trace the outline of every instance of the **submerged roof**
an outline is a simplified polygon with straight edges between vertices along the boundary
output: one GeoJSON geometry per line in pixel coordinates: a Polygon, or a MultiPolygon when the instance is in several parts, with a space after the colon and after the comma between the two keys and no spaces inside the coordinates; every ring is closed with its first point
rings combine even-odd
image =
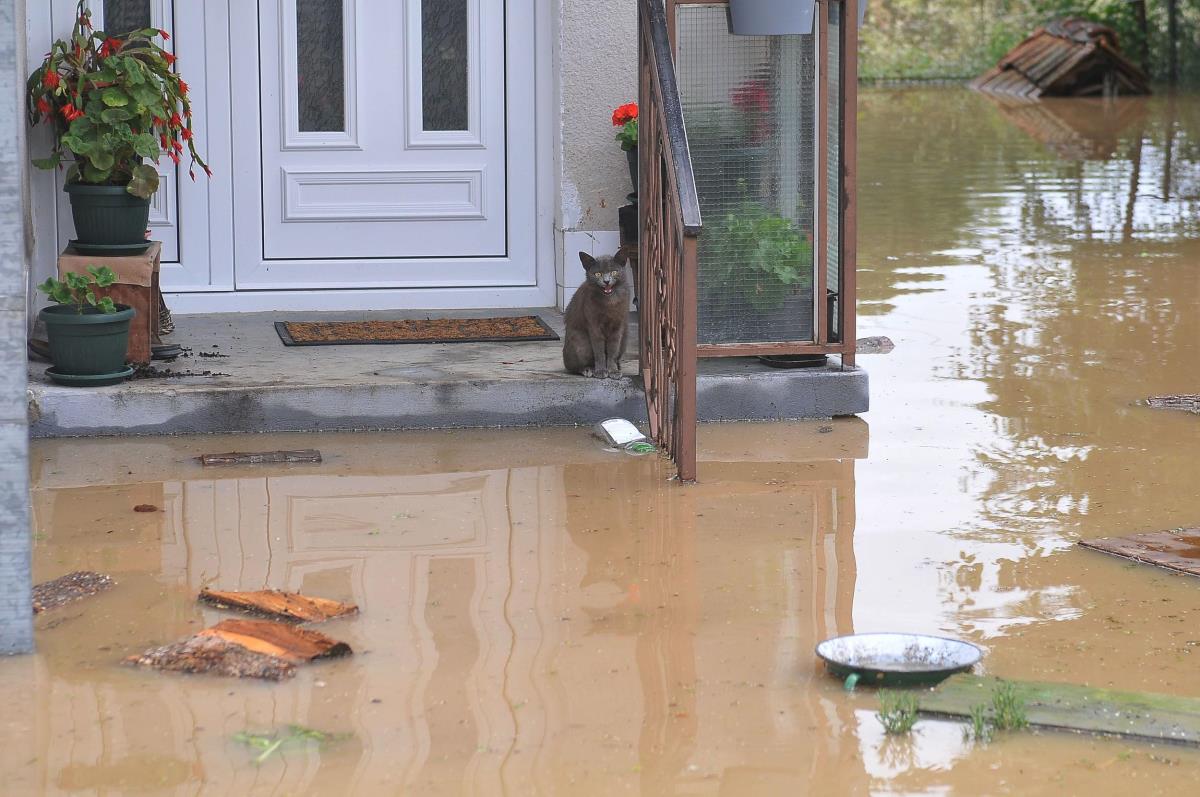
{"type": "Polygon", "coordinates": [[[1033,98],[1044,96],[1081,96],[1150,94],[1149,80],[1142,70],[1122,55],[1115,30],[1101,24],[1078,18],[1064,18],[1039,28],[1005,55],[992,69],[969,84],[979,91],[1033,98]]]}

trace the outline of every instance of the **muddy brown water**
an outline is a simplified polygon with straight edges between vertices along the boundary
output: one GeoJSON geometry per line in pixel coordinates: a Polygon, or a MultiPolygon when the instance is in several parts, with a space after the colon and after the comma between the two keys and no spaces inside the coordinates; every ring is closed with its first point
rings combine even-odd
{"type": "Polygon", "coordinates": [[[872,411],[862,418],[819,423],[703,427],[700,486],[680,490],[658,460],[606,453],[580,429],[38,443],[33,454],[36,580],[85,568],[115,576],[116,589],[37,619],[37,655],[0,662],[0,763],[4,794],[563,794],[567,795],[1192,794],[1200,787],[1200,752],[1058,734],[1020,734],[973,746],[954,723],[921,722],[911,740],[885,740],[868,690],[849,695],[819,668],[812,647],[823,638],[858,631],[899,630],[962,637],[985,649],[981,673],[1187,695],[1200,695],[1200,581],[1072,547],[1084,538],[1198,525],[1200,420],[1135,404],[1150,394],[1196,392],[1200,344],[1200,106],[1192,97],[1008,108],[960,90],[864,91],[861,107],[861,335],[889,335],[896,351],[862,358],[872,377],[872,411]],[[352,658],[311,665],[282,685],[135,671],[117,665],[124,656],[183,636],[226,615],[193,600],[204,585],[224,589],[289,588],[360,604],[363,614],[322,626],[358,651],[352,658]],[[201,469],[192,456],[252,446],[257,449],[320,447],[323,465],[201,469]],[[261,763],[232,736],[294,724],[350,736],[330,744],[287,746],[261,763]]]}

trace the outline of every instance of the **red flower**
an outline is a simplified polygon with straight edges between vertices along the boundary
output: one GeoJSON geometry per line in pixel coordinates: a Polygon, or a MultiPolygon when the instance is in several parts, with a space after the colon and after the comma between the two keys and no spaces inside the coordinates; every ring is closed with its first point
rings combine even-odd
{"type": "Polygon", "coordinates": [[[52,112],[51,106],[44,97],[38,99],[36,105],[39,113],[49,116],[52,112]]]}
{"type": "Polygon", "coordinates": [[[56,88],[60,85],[61,81],[60,75],[55,70],[48,70],[45,74],[43,80],[43,85],[51,89],[56,88]]]}
{"type": "Polygon", "coordinates": [[[60,112],[67,121],[71,122],[80,117],[85,115],[83,111],[76,109],[72,103],[66,103],[60,110],[60,112]]]}
{"type": "Polygon", "coordinates": [[[730,96],[734,106],[744,113],[767,113],[770,109],[770,96],[766,84],[760,80],[750,80],[735,89],[730,96]]]}
{"type": "Polygon", "coordinates": [[[160,147],[164,150],[168,148],[168,141],[166,135],[160,135],[160,147]]]}
{"type": "Polygon", "coordinates": [[[163,58],[166,62],[168,66],[173,65],[176,60],[176,56],[168,52],[164,51],[161,54],[163,58]]]}
{"type": "Polygon", "coordinates": [[[182,138],[186,141],[190,141],[193,137],[193,131],[189,128],[184,128],[181,133],[182,138]]]}
{"type": "Polygon", "coordinates": [[[165,40],[169,40],[171,38],[167,31],[160,29],[158,32],[161,37],[165,40]]]}
{"type": "Polygon", "coordinates": [[[84,14],[79,17],[79,23],[82,27],[87,28],[91,27],[90,17],[88,14],[84,14]]]}
{"type": "Polygon", "coordinates": [[[110,37],[105,39],[99,50],[99,54],[101,58],[107,57],[116,53],[122,48],[122,42],[114,38],[110,37]]]}
{"type": "Polygon", "coordinates": [[[177,153],[172,151],[173,152],[166,153],[177,166],[180,162],[180,158],[177,153]]]}
{"type": "Polygon", "coordinates": [[[165,124],[164,120],[156,116],[152,116],[152,126],[159,127],[165,124]]]}
{"type": "Polygon", "coordinates": [[[613,126],[624,126],[627,122],[638,118],[638,107],[637,103],[627,103],[615,109],[612,116],[612,122],[613,126]]]}
{"type": "Polygon", "coordinates": [[[186,95],[188,92],[189,88],[187,83],[181,79],[179,82],[179,89],[180,93],[186,95]]]}
{"type": "Polygon", "coordinates": [[[174,149],[178,152],[182,152],[183,146],[181,142],[177,139],[172,142],[174,149]]]}
{"type": "Polygon", "coordinates": [[[182,127],[182,120],[177,112],[173,113],[169,121],[170,126],[174,128],[182,127]]]}

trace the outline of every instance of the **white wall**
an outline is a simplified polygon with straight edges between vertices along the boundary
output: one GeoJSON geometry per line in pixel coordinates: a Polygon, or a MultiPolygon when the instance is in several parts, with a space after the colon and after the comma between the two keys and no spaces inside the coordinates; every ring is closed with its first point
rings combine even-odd
{"type": "Polygon", "coordinates": [[[559,71],[560,145],[558,171],[561,186],[556,224],[558,248],[557,277],[560,303],[567,301],[583,275],[577,254],[580,250],[595,254],[613,254],[619,244],[617,210],[632,189],[625,154],[614,139],[616,130],[611,123],[612,111],[619,105],[637,100],[637,0],[559,0],[559,71]]]}

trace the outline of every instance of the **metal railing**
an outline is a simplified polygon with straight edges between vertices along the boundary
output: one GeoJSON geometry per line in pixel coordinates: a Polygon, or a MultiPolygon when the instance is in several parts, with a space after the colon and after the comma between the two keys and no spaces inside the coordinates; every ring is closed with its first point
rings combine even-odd
{"type": "Polygon", "coordinates": [[[639,302],[640,363],[652,438],[674,459],[680,481],[690,483],[696,479],[697,267],[697,242],[701,229],[699,203],[687,142],[663,0],[639,0],[639,302]]]}

